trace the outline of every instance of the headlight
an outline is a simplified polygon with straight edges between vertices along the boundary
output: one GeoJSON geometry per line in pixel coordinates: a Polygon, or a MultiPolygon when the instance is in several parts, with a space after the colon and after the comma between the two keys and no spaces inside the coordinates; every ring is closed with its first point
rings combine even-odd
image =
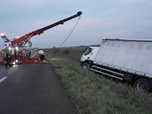
{"type": "Polygon", "coordinates": [[[17,50],[20,48],[16,47],[14,48],[17,50]]]}
{"type": "Polygon", "coordinates": [[[13,48],[9,47],[9,51],[10,50],[13,48]]]}

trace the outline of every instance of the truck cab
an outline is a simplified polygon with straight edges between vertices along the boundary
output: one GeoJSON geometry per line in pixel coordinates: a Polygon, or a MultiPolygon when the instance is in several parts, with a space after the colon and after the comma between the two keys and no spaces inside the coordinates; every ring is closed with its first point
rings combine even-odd
{"type": "Polygon", "coordinates": [[[99,44],[98,46],[93,46],[87,47],[84,51],[84,52],[81,57],[80,61],[80,65],[81,65],[83,69],[85,69],[89,70],[90,66],[92,65],[93,61],[94,60],[99,48],[99,44]]]}

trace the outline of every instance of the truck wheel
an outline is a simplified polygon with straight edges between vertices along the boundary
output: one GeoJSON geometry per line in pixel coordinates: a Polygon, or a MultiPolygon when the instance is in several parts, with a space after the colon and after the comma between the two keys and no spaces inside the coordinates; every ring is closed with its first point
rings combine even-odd
{"type": "Polygon", "coordinates": [[[151,84],[150,83],[147,79],[141,78],[139,79],[137,79],[134,84],[134,86],[138,91],[145,92],[149,92],[151,88],[151,84]]]}
{"type": "Polygon", "coordinates": [[[88,70],[89,70],[90,65],[88,63],[84,63],[82,66],[83,69],[88,70]]]}

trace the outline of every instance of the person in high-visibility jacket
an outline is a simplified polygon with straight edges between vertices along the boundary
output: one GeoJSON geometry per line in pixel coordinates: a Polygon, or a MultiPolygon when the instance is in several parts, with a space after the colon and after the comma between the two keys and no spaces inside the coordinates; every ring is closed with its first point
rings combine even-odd
{"type": "Polygon", "coordinates": [[[38,52],[41,63],[42,62],[46,61],[45,60],[45,54],[43,50],[41,48],[38,52]]]}

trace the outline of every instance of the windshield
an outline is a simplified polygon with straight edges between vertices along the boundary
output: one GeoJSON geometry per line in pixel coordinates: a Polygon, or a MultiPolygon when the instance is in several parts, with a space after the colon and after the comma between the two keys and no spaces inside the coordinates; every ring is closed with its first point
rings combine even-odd
{"type": "Polygon", "coordinates": [[[91,53],[93,49],[91,48],[87,48],[85,52],[83,53],[86,55],[90,54],[91,53]]]}

